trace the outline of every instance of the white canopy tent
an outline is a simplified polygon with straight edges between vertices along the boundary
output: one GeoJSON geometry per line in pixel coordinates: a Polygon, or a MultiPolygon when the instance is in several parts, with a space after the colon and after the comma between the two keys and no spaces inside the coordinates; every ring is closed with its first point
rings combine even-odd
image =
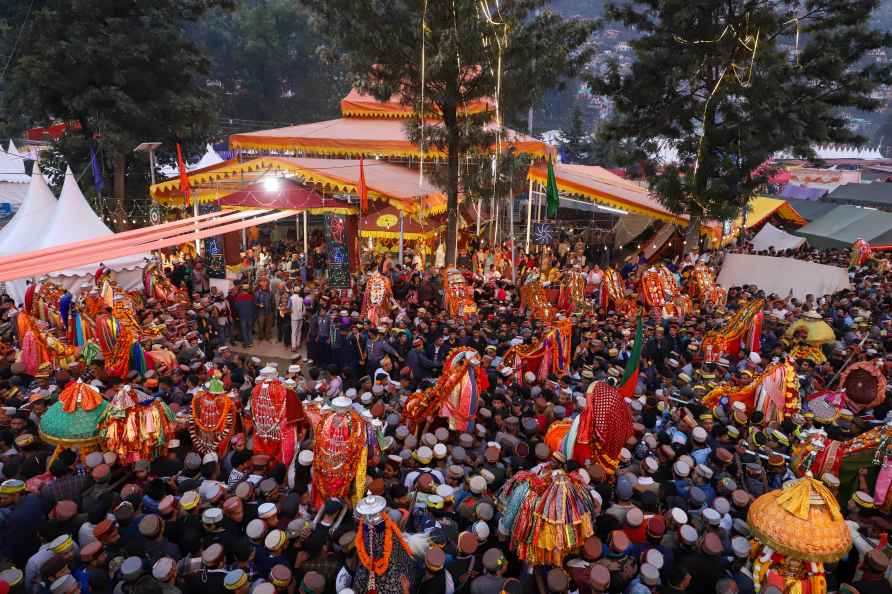
{"type": "MultiPolygon", "coordinates": [[[[88,204],[69,167],[57,205],[51,217],[41,232],[37,242],[30,249],[43,249],[65,244],[115,235],[88,204]]],[[[109,269],[120,287],[127,291],[139,288],[142,282],[142,272],[146,263],[146,259],[152,257],[147,252],[100,262],[109,269]]],[[[100,263],[98,260],[95,264],[54,272],[49,275],[54,282],[75,294],[79,292],[81,286],[91,281],[100,263]]],[[[7,291],[18,303],[23,297],[27,284],[24,280],[7,283],[7,291]]]]}
{"type": "Polygon", "coordinates": [[[39,166],[35,164],[34,173],[31,177],[27,193],[20,208],[7,225],[0,229],[0,256],[4,256],[36,249],[41,239],[41,230],[46,228],[57,206],[57,202],[39,170],[39,166]]]}
{"type": "Polygon", "coordinates": [[[8,203],[11,209],[19,208],[27,192],[31,179],[26,173],[24,157],[16,152],[14,145],[10,142],[10,152],[4,151],[0,147],[0,203],[8,203]]]}
{"type": "Polygon", "coordinates": [[[716,282],[724,288],[738,287],[745,285],[755,285],[769,294],[773,293],[785,298],[790,293],[796,298],[802,300],[810,293],[818,297],[832,294],[841,290],[851,288],[847,270],[843,268],[790,258],[786,258],[745,254],[727,254],[716,282]]]}
{"type": "Polygon", "coordinates": [[[767,222],[752,240],[753,247],[755,251],[766,251],[771,247],[777,252],[790,249],[796,249],[806,242],[805,238],[796,236],[788,233],[768,223],[767,222]]]}

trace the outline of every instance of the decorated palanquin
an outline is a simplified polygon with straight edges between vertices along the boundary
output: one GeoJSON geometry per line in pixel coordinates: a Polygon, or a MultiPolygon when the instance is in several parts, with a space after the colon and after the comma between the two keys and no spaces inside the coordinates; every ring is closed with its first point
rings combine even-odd
{"type": "Polygon", "coordinates": [[[530,274],[520,290],[520,297],[521,307],[527,311],[529,311],[534,319],[545,322],[549,322],[554,319],[558,309],[548,301],[544,289],[540,280],[538,274],[530,274]]]}
{"type": "Polygon", "coordinates": [[[853,244],[851,249],[850,266],[857,267],[863,266],[868,261],[872,255],[871,245],[863,238],[858,238],[853,244]]]}
{"type": "Polygon", "coordinates": [[[377,326],[381,318],[387,316],[390,311],[392,296],[392,290],[390,278],[376,271],[371,274],[366,283],[363,297],[361,314],[363,318],[371,321],[373,325],[377,326]]]}
{"type": "Polygon", "coordinates": [[[641,297],[646,307],[658,310],[660,314],[675,317],[690,314],[693,308],[690,298],[681,291],[673,274],[663,265],[655,267],[651,267],[644,271],[640,280],[641,297]]]}
{"type": "Polygon", "coordinates": [[[771,491],[757,498],[749,508],[747,518],[754,540],[750,555],[751,573],[756,592],[761,592],[772,586],[785,593],[796,594],[827,594],[827,583],[824,564],[834,563],[846,557],[852,546],[851,533],[831,492],[819,481],[809,476],[788,483],[781,489],[771,491]]]}
{"type": "Polygon", "coordinates": [[[104,442],[105,451],[114,451],[125,465],[141,460],[152,460],[166,453],[168,441],[174,437],[174,416],[167,404],[128,385],[124,385],[111,400],[99,419],[99,430],[104,442]]]}
{"type": "Polygon", "coordinates": [[[573,459],[585,466],[589,462],[601,465],[607,473],[613,475],[619,463],[620,452],[633,431],[633,421],[627,404],[616,388],[599,380],[589,385],[586,395],[586,408],[573,420],[566,419],[551,424],[545,436],[545,442],[554,451],[561,451],[567,459],[573,459]]]}
{"type": "Polygon", "coordinates": [[[859,489],[859,471],[863,468],[867,469],[867,484],[871,487],[875,505],[885,513],[892,512],[892,431],[892,425],[887,423],[872,429],[848,441],[831,440],[823,431],[813,431],[792,447],[791,468],[799,477],[809,472],[814,476],[821,476],[825,473],[830,473],[839,478],[840,485],[837,498],[841,505],[846,505],[851,496],[859,489]]]}
{"type": "Polygon", "coordinates": [[[95,340],[103,355],[106,373],[124,379],[132,368],[143,374],[147,369],[144,352],[138,340],[138,335],[134,334],[128,325],[124,324],[114,315],[104,313],[97,316],[94,321],[94,328],[95,340]]]}
{"type": "Polygon", "coordinates": [[[599,304],[603,313],[607,313],[611,306],[616,311],[630,316],[634,316],[638,309],[637,305],[634,298],[628,298],[626,295],[624,282],[620,274],[614,268],[607,268],[603,270],[603,276],[599,291],[599,304]]]}
{"type": "Polygon", "coordinates": [[[760,342],[764,303],[764,299],[757,299],[747,303],[731,316],[731,318],[718,329],[708,332],[701,343],[701,351],[704,362],[715,363],[722,357],[738,357],[742,341],[749,351],[759,351],[761,347],[760,342]]]}
{"type": "Polygon", "coordinates": [[[355,504],[365,494],[368,453],[368,427],[366,422],[358,412],[352,408],[350,400],[339,396],[332,401],[333,410],[324,412],[314,428],[312,473],[313,495],[315,502],[322,503],[331,498],[350,500],[355,504]]]}
{"type": "Polygon", "coordinates": [[[450,318],[466,317],[477,312],[477,307],[473,293],[473,287],[467,284],[464,274],[459,270],[455,268],[447,268],[443,274],[444,300],[444,308],[450,318]]]}
{"type": "Polygon", "coordinates": [[[459,431],[466,431],[470,421],[474,420],[482,394],[489,386],[487,376],[481,365],[479,354],[475,349],[468,347],[461,347],[451,350],[445,359],[442,372],[435,385],[422,391],[417,391],[410,396],[404,409],[404,416],[415,424],[422,423],[429,417],[440,416],[447,418],[451,429],[459,431]]]}
{"type": "Polygon", "coordinates": [[[510,540],[510,547],[521,560],[530,565],[550,565],[561,566],[565,558],[578,552],[584,543],[594,532],[594,523],[598,507],[585,483],[575,474],[546,466],[538,474],[523,470],[512,476],[498,492],[498,505],[502,515],[499,522],[499,533],[510,540]]]}
{"type": "Polygon", "coordinates": [[[836,338],[833,329],[815,312],[809,311],[790,325],[784,333],[784,337],[789,346],[790,356],[795,360],[799,361],[807,359],[812,361],[816,364],[824,364],[827,360],[821,349],[822,345],[833,342],[836,338]]]}
{"type": "Polygon", "coordinates": [[[47,323],[37,319],[24,311],[20,311],[16,316],[16,330],[21,351],[20,360],[28,374],[34,376],[46,376],[55,369],[64,368],[70,363],[74,361],[77,355],[77,347],[70,346],[55,336],[47,323]]]}
{"type": "Polygon", "coordinates": [[[561,283],[560,288],[558,302],[558,306],[561,310],[574,313],[590,313],[592,309],[591,305],[587,302],[585,293],[586,287],[586,278],[584,273],[578,269],[574,269],[565,275],[561,283]]]}
{"type": "Polygon", "coordinates": [[[63,329],[63,298],[66,303],[66,308],[71,299],[71,294],[66,295],[64,289],[51,281],[45,279],[38,283],[33,283],[29,285],[24,297],[25,308],[29,314],[46,323],[54,329],[63,329]]]}
{"type": "Polygon", "coordinates": [[[727,384],[716,387],[703,397],[702,404],[709,408],[715,408],[725,397],[730,407],[736,402],[741,402],[746,408],[747,415],[758,410],[764,414],[765,423],[780,422],[798,412],[801,407],[799,378],[791,359],[786,359],[770,365],[747,385],[742,387],[727,384]]]}
{"type": "Polygon", "coordinates": [[[698,262],[694,268],[691,277],[691,288],[693,293],[692,297],[699,299],[702,303],[706,303],[710,304],[714,307],[724,307],[727,297],[727,290],[717,285],[713,271],[707,267],[704,263],[698,262]]]}
{"type": "Polygon", "coordinates": [[[530,345],[519,345],[510,348],[503,357],[504,364],[513,369],[514,375],[518,382],[523,381],[523,376],[528,370],[542,379],[552,373],[558,376],[568,375],[571,361],[572,322],[567,319],[553,321],[541,340],[530,345]]]}
{"type": "Polygon", "coordinates": [[[201,456],[215,451],[221,459],[225,455],[236,425],[238,412],[233,400],[226,391],[222,382],[215,377],[193,395],[188,428],[193,446],[201,456]]]}
{"type": "MultiPolygon", "coordinates": [[[[418,582],[424,571],[413,554],[411,546],[398,525],[390,516],[386,508],[386,501],[382,496],[370,495],[358,501],[355,507],[357,526],[354,542],[358,561],[350,590],[356,594],[401,594],[426,591],[419,587],[418,582]]],[[[427,535],[420,535],[426,540],[427,535]]]]}
{"type": "Polygon", "coordinates": [[[58,401],[48,408],[40,418],[39,435],[43,441],[56,446],[56,453],[65,448],[78,448],[82,457],[91,452],[99,449],[102,439],[99,429],[99,420],[107,406],[97,389],[79,380],[70,383],[61,391],[58,401]]]}
{"type": "Polygon", "coordinates": [[[290,389],[279,379],[274,377],[274,369],[265,369],[260,372],[264,379],[253,388],[250,400],[251,421],[254,429],[253,451],[257,454],[264,454],[288,464],[292,461],[297,447],[297,435],[305,419],[303,408],[296,393],[290,389]]]}

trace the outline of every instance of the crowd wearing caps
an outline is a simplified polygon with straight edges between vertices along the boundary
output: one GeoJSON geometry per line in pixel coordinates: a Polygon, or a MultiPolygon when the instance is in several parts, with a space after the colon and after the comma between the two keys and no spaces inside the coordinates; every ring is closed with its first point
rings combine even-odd
{"type": "MultiPolygon", "coordinates": [[[[363,294],[331,291],[305,260],[253,250],[244,258],[258,264],[257,276],[224,295],[203,285],[187,287],[188,305],[149,299],[135,310],[138,323],[159,331],[142,345],[158,364],[117,377],[83,360],[30,374],[16,355],[22,341],[14,338],[0,366],[0,530],[0,583],[14,592],[110,592],[367,593],[372,584],[359,580],[368,546],[351,502],[314,502],[312,482],[317,463],[311,431],[301,436],[291,464],[256,450],[250,393],[257,382],[279,379],[311,410],[352,409],[376,422],[368,446],[365,493],[384,498],[387,516],[404,536],[411,563],[404,567],[411,590],[433,594],[527,592],[751,592],[755,590],[749,510],[755,498],[790,482],[793,450],[802,436],[819,429],[834,440],[855,439],[887,414],[885,401],[867,410],[810,411],[775,422],[737,401],[704,406],[703,397],[720,386],[744,386],[799,347],[809,357],[793,360],[802,400],[827,388],[847,363],[873,363],[886,376],[892,363],[892,298],[876,262],[852,270],[853,289],[803,300],[763,293],[756,287],[733,287],[721,307],[699,303],[686,316],[647,316],[638,380],[626,397],[634,428],[612,468],[576,462],[572,452],[553,451],[544,438],[553,423],[576,421],[587,407],[586,390],[592,381],[620,382],[632,350],[636,320],[611,308],[572,313],[571,357],[565,373],[515,368],[505,353],[539,344],[549,326],[522,306],[504,250],[476,243],[460,258],[478,310],[464,317],[451,318],[442,305],[443,277],[431,269],[383,265],[396,297],[390,312],[374,322],[363,318],[363,294]],[[162,457],[137,460],[100,448],[81,456],[43,441],[39,418],[70,382],[81,380],[111,400],[124,384],[171,406],[175,428],[162,457]],[[509,510],[501,489],[520,472],[539,472],[562,469],[587,489],[597,509],[589,535],[557,566],[524,567],[504,520],[509,510]],[[476,348],[489,387],[477,394],[476,421],[460,432],[436,416],[417,427],[404,416],[408,395],[434,385],[451,351],[458,347],[476,348]],[[198,451],[188,430],[194,392],[217,377],[242,416],[218,451],[198,451]],[[749,301],[766,298],[760,349],[703,360],[703,338],[749,301]],[[791,319],[825,320],[839,338],[815,351],[783,333],[791,319]],[[302,354],[287,365],[238,352],[256,340],[277,339],[302,354]]],[[[832,467],[818,477],[831,493],[848,496],[843,511],[857,544],[848,558],[827,569],[827,590],[886,592],[888,505],[877,493],[874,472],[855,479],[832,467]]],[[[571,269],[581,272],[595,292],[603,274],[581,246],[518,259],[515,275],[524,280],[535,267],[551,291],[571,269]]],[[[796,255],[826,264],[847,264],[848,252],[805,250],[796,255]]],[[[630,296],[646,263],[632,259],[620,268],[630,296]]],[[[690,257],[667,263],[671,272],[689,282],[695,261],[690,257]]],[[[720,267],[720,253],[699,254],[713,271],[720,267]]],[[[374,585],[379,594],[391,594],[387,579],[374,585]]],[[[766,593],[776,585],[757,584],[766,593]]]]}

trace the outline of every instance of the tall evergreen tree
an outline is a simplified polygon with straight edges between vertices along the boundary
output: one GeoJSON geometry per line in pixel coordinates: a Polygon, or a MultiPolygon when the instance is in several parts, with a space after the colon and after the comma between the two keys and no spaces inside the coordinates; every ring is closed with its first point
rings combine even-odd
{"type": "Polygon", "coordinates": [[[578,103],[573,105],[565,126],[561,130],[562,141],[560,147],[563,162],[579,164],[592,164],[595,150],[591,128],[586,125],[583,112],[578,103]]]}
{"type": "Polygon", "coordinates": [[[40,0],[35,7],[16,55],[10,75],[10,91],[4,99],[4,109],[21,109],[37,122],[60,119],[79,123],[78,134],[88,143],[98,142],[113,167],[114,193],[119,213],[123,210],[126,170],[134,148],[139,142],[160,140],[171,146],[178,141],[204,143],[213,123],[214,110],[205,86],[209,63],[197,46],[187,38],[184,28],[214,6],[231,6],[235,0],[151,0],[40,0]]]}
{"type": "Polygon", "coordinates": [[[443,125],[425,127],[423,148],[436,147],[447,152],[447,192],[448,198],[447,263],[454,263],[457,225],[460,157],[489,147],[493,136],[485,132],[485,125],[495,114],[466,115],[465,107],[476,100],[496,95],[498,85],[503,115],[524,113],[547,88],[561,85],[581,71],[595,50],[589,39],[597,24],[587,19],[566,20],[546,8],[547,0],[503,0],[498,3],[475,0],[301,0],[314,14],[320,30],[331,40],[333,52],[341,59],[357,87],[383,100],[400,90],[405,103],[416,107],[417,113],[440,114],[443,125]],[[425,51],[425,70],[422,78],[422,39],[425,51]]]}
{"type": "Polygon", "coordinates": [[[691,215],[688,249],[694,247],[698,223],[702,218],[726,219],[737,213],[770,172],[762,166],[776,151],[788,149],[801,156],[811,156],[811,146],[817,142],[858,143],[864,140],[848,128],[844,109],[875,110],[879,105],[870,92],[892,80],[891,67],[863,60],[870,50],[890,46],[890,34],[871,28],[871,19],[881,0],[846,2],[835,0],[624,0],[608,4],[607,16],[637,30],[640,36],[631,43],[637,59],[625,73],[615,63],[606,76],[591,81],[595,91],[613,99],[617,114],[603,129],[605,138],[626,142],[628,162],[638,164],[662,202],[674,212],[691,215]],[[659,156],[666,147],[678,154],[677,162],[661,162],[659,156]]]}

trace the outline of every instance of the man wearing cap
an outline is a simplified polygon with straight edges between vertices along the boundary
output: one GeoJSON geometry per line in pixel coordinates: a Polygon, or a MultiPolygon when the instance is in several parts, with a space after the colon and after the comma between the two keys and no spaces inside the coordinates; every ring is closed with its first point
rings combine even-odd
{"type": "Polygon", "coordinates": [[[412,343],[412,347],[406,357],[406,364],[412,372],[412,382],[411,386],[413,390],[418,388],[422,381],[431,376],[432,373],[442,365],[438,363],[428,357],[424,345],[424,340],[420,337],[416,337],[412,343]]]}
{"type": "Polygon", "coordinates": [[[180,589],[176,585],[178,572],[177,567],[176,558],[162,557],[153,564],[151,572],[153,577],[159,584],[162,594],[182,594],[180,589]]]}
{"type": "Polygon", "coordinates": [[[482,558],[482,564],[485,572],[471,581],[470,590],[470,594],[499,594],[505,581],[505,577],[508,567],[508,563],[501,550],[494,548],[490,548],[484,554],[482,558]]]}
{"type": "Polygon", "coordinates": [[[140,533],[145,540],[146,554],[148,561],[153,563],[157,560],[163,557],[170,557],[178,560],[181,556],[180,548],[165,537],[165,523],[159,515],[149,514],[142,517],[138,526],[140,533]]]}

